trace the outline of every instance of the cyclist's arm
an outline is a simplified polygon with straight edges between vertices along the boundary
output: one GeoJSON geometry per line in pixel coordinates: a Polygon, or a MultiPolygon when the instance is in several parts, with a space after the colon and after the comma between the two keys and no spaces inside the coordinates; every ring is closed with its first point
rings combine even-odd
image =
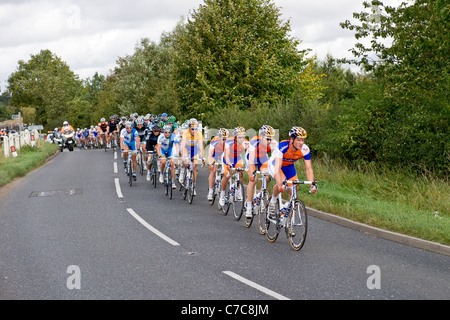
{"type": "Polygon", "coordinates": [[[211,165],[215,162],[213,158],[213,155],[215,150],[213,146],[212,145],[211,143],[209,150],[208,161],[208,163],[211,165]]]}
{"type": "Polygon", "coordinates": [[[224,151],[224,158],[227,164],[230,165],[231,165],[231,162],[229,156],[230,152],[230,148],[228,147],[226,147],[224,151]]]}
{"type": "Polygon", "coordinates": [[[157,153],[157,154],[160,158],[161,154],[161,144],[159,143],[158,142],[155,146],[157,153]]]}
{"type": "Polygon", "coordinates": [[[312,167],[311,160],[306,160],[304,159],[305,168],[306,176],[307,180],[310,181],[314,181],[314,173],[312,167]]]}
{"type": "Polygon", "coordinates": [[[122,136],[120,139],[120,147],[122,151],[124,148],[124,139],[122,136]]]}

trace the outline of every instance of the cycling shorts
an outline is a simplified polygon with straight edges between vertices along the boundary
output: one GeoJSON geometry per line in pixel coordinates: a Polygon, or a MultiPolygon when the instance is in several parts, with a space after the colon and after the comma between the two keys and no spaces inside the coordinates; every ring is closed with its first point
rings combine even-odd
{"type": "Polygon", "coordinates": [[[186,151],[187,149],[188,155],[191,159],[198,155],[199,151],[199,150],[198,146],[193,146],[193,147],[186,145],[185,147],[186,151]]]}
{"type": "Polygon", "coordinates": [[[161,156],[165,156],[167,158],[172,156],[172,150],[173,148],[167,150],[162,148],[161,149],[161,156]]]}
{"type": "MultiPolygon", "coordinates": [[[[293,164],[286,166],[282,166],[281,169],[282,173],[286,176],[285,177],[288,181],[297,180],[298,178],[297,173],[295,168],[295,164],[293,164]]],[[[276,174],[275,169],[272,163],[269,163],[268,168],[269,168],[269,172],[274,179],[275,172],[276,174]]]]}
{"type": "Polygon", "coordinates": [[[124,145],[128,146],[129,150],[134,151],[136,151],[136,141],[134,140],[130,142],[123,141],[124,145]]]}
{"type": "MultiPolygon", "coordinates": [[[[232,159],[232,163],[231,164],[232,168],[244,168],[243,163],[243,161],[240,155],[236,158],[232,159]]],[[[222,171],[221,173],[228,177],[229,175],[229,169],[227,164],[224,158],[224,156],[222,156],[222,163],[224,164],[222,167],[222,171]]]]}

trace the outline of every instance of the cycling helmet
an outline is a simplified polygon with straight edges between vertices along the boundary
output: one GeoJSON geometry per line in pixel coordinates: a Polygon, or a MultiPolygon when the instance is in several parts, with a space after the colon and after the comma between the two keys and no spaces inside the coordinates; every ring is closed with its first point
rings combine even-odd
{"type": "Polygon", "coordinates": [[[136,121],[136,125],[143,125],[144,123],[144,119],[142,117],[138,117],[136,121]]]}
{"type": "Polygon", "coordinates": [[[133,125],[131,121],[127,121],[125,124],[125,127],[128,128],[132,128],[133,125]]]}
{"type": "Polygon", "coordinates": [[[63,124],[63,126],[68,125],[69,125],[68,121],[64,121],[63,124]]]}
{"type": "Polygon", "coordinates": [[[168,117],[168,118],[167,122],[170,123],[174,123],[176,121],[176,117],[175,116],[172,116],[168,117]]]}
{"type": "Polygon", "coordinates": [[[234,135],[236,136],[241,135],[245,135],[246,131],[245,128],[241,127],[236,127],[234,130],[234,135]]]}
{"type": "Polygon", "coordinates": [[[153,124],[152,127],[152,131],[156,132],[160,132],[161,130],[160,126],[158,125],[160,124],[153,124]]]}
{"type": "Polygon", "coordinates": [[[189,122],[189,127],[198,127],[198,122],[197,120],[193,118],[194,119],[190,119],[189,122]]]}
{"type": "Polygon", "coordinates": [[[275,131],[272,126],[264,125],[260,128],[259,133],[260,136],[273,137],[275,136],[275,131]]]}
{"type": "Polygon", "coordinates": [[[105,118],[101,118],[100,122],[105,122],[106,121],[105,118]]]}
{"type": "Polygon", "coordinates": [[[220,130],[219,128],[218,135],[217,133],[218,137],[219,137],[223,139],[228,138],[229,134],[229,131],[227,129],[223,128],[221,128],[220,130]]]}
{"type": "Polygon", "coordinates": [[[166,132],[172,132],[172,127],[170,125],[166,125],[163,127],[163,131],[166,132]]]}
{"type": "Polygon", "coordinates": [[[299,127],[294,127],[290,130],[289,135],[290,137],[296,139],[294,138],[298,138],[297,137],[305,139],[307,137],[307,133],[303,128],[299,127]]]}

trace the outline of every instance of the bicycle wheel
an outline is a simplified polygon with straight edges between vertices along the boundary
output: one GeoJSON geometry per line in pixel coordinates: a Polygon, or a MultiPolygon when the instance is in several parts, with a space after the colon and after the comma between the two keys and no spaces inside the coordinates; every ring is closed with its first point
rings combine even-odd
{"type": "Polygon", "coordinates": [[[269,202],[269,195],[267,191],[265,189],[262,193],[260,201],[260,205],[258,209],[258,225],[260,234],[264,235],[266,231],[265,230],[265,216],[266,206],[269,202]]]}
{"type": "Polygon", "coordinates": [[[188,191],[188,200],[189,204],[192,204],[194,198],[195,184],[194,180],[194,176],[193,172],[191,172],[190,176],[189,180],[190,179],[188,191]]]}
{"type": "Polygon", "coordinates": [[[307,232],[307,219],[306,208],[301,200],[296,200],[292,209],[289,215],[289,219],[287,225],[287,232],[288,238],[292,248],[297,251],[301,249],[304,244],[306,238],[307,232]]]}
{"type": "Polygon", "coordinates": [[[139,156],[140,162],[139,160],[140,168],[140,174],[143,175],[144,169],[144,161],[142,152],[139,152],[139,156]]]}
{"type": "Polygon", "coordinates": [[[222,215],[226,216],[228,213],[230,206],[230,200],[231,202],[230,195],[230,189],[229,184],[227,184],[225,192],[225,201],[224,205],[220,208],[219,203],[218,206],[219,210],[221,210],[222,215]]]}
{"type": "MultiPolygon", "coordinates": [[[[252,224],[254,217],[253,212],[254,208],[253,208],[252,209],[252,213],[251,217],[247,217],[245,214],[243,221],[244,219],[244,226],[249,229],[252,224]]],[[[248,210],[247,209],[247,204],[245,204],[244,207],[244,211],[248,210]]],[[[253,207],[253,204],[252,206],[253,207]]]]}
{"type": "Polygon", "coordinates": [[[233,215],[235,220],[238,221],[241,219],[244,207],[245,202],[244,199],[244,188],[243,184],[238,181],[237,180],[236,187],[234,198],[232,204],[233,215]]]}
{"type": "Polygon", "coordinates": [[[168,175],[169,168],[165,168],[164,173],[164,179],[165,195],[167,196],[169,192],[168,175]]]}
{"type": "Polygon", "coordinates": [[[182,190],[183,200],[186,200],[187,198],[188,190],[190,187],[190,180],[187,176],[187,172],[185,175],[184,181],[182,185],[183,189],[182,190]]]}
{"type": "Polygon", "coordinates": [[[173,192],[172,183],[172,172],[170,167],[169,166],[168,173],[168,179],[167,177],[168,184],[167,182],[168,186],[169,199],[172,199],[172,194],[173,196],[172,190],[173,192]]]}
{"type": "Polygon", "coordinates": [[[270,242],[274,242],[277,238],[279,233],[279,213],[280,211],[278,202],[277,200],[276,207],[276,215],[275,219],[273,219],[269,218],[269,202],[267,202],[265,211],[264,212],[265,230],[265,234],[267,238],[270,242]]]}
{"type": "Polygon", "coordinates": [[[131,160],[129,160],[128,163],[128,174],[130,188],[132,186],[133,174],[133,164],[131,160]]]}
{"type": "Polygon", "coordinates": [[[216,196],[217,198],[217,194],[218,186],[217,188],[215,184],[213,187],[213,189],[212,200],[208,202],[210,202],[210,206],[213,206],[215,202],[216,196]]]}
{"type": "Polygon", "coordinates": [[[152,175],[151,173],[152,179],[152,183],[154,187],[155,189],[157,185],[157,180],[158,180],[156,168],[156,164],[155,162],[152,166],[152,175]]]}

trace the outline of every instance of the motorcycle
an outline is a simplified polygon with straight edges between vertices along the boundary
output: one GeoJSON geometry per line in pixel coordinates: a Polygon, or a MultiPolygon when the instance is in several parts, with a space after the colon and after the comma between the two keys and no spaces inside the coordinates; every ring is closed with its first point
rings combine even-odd
{"type": "Polygon", "coordinates": [[[62,152],[64,148],[63,144],[63,140],[62,135],[60,132],[59,132],[55,133],[55,134],[53,138],[53,143],[58,144],[60,148],[61,153],[62,152]]]}
{"type": "Polygon", "coordinates": [[[75,142],[74,138],[75,132],[71,130],[63,133],[63,140],[62,149],[60,145],[60,148],[62,153],[64,148],[68,148],[71,153],[74,149],[75,142]]]}

